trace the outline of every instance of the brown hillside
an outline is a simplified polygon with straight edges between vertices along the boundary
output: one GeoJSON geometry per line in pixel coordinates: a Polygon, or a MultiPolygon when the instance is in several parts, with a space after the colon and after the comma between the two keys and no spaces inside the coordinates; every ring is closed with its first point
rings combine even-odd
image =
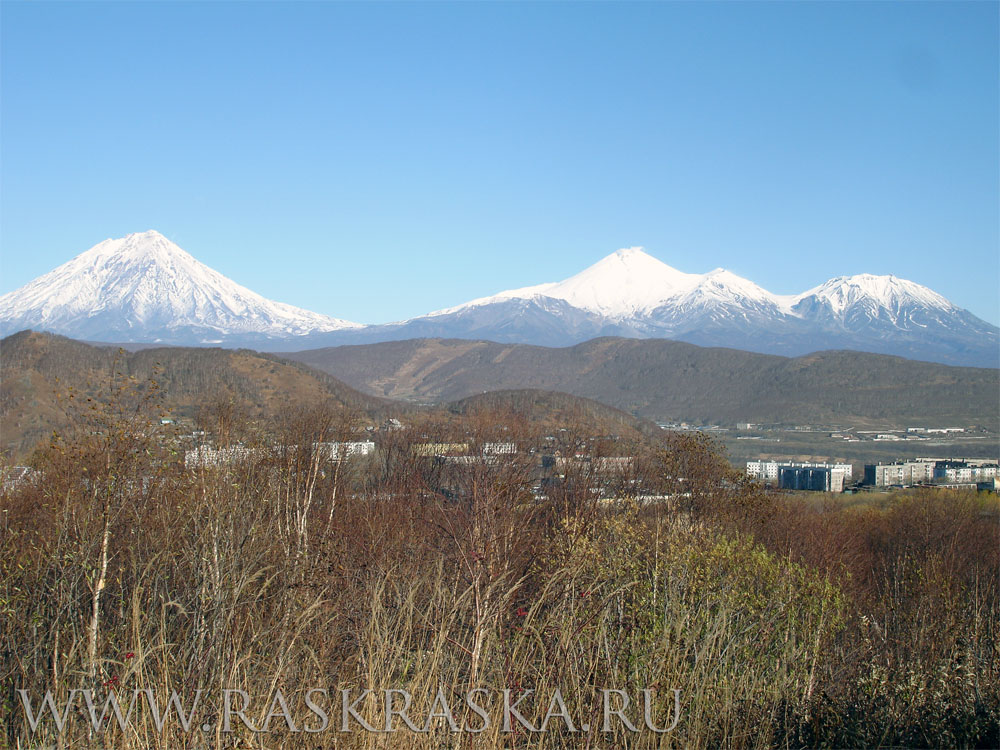
{"type": "Polygon", "coordinates": [[[791,358],[653,339],[600,338],[565,349],[459,340],[423,339],[302,351],[286,356],[325,371],[355,387],[380,396],[427,401],[450,401],[485,391],[530,388],[561,391],[596,400],[648,419],[698,422],[835,423],[882,426],[933,423],[977,424],[997,428],[1000,371],[994,369],[955,367],[889,356],[847,351],[829,351],[791,358]]]}
{"type": "Polygon", "coordinates": [[[527,389],[486,392],[448,404],[449,411],[462,414],[472,414],[478,412],[515,413],[527,420],[551,430],[572,426],[579,432],[593,434],[612,434],[638,438],[663,438],[663,431],[653,423],[593,400],[560,392],[527,389]]]}
{"type": "Polygon", "coordinates": [[[0,340],[0,439],[5,454],[21,455],[67,423],[66,400],[71,388],[81,397],[102,398],[115,371],[141,384],[154,377],[160,388],[163,404],[173,417],[194,417],[202,406],[217,401],[234,401],[249,418],[260,419],[276,415],[295,405],[328,403],[375,417],[407,408],[359,392],[327,374],[272,355],[243,350],[191,348],[158,348],[128,353],[113,348],[93,346],[58,336],[25,331],[0,340]]]}

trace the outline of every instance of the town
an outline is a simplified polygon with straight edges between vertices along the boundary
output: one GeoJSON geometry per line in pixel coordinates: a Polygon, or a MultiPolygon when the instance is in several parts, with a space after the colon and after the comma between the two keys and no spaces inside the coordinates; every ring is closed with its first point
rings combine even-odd
{"type": "MultiPolygon", "coordinates": [[[[532,491],[537,499],[545,499],[545,489],[567,481],[567,476],[589,476],[591,494],[605,495],[611,480],[640,483],[636,477],[636,451],[624,449],[630,443],[615,435],[579,437],[563,428],[525,440],[477,440],[468,435],[433,440],[429,435],[408,436],[407,449],[414,459],[428,459],[439,469],[494,465],[502,461],[528,462],[535,476],[532,491]]],[[[920,457],[868,462],[846,460],[809,461],[771,456],[745,461],[745,475],[771,489],[835,493],[928,487],[996,492],[1000,489],[1000,460],[980,457],[920,457]]],[[[164,418],[162,426],[179,428],[175,435],[182,450],[184,469],[190,471],[236,465],[266,458],[285,458],[302,452],[299,445],[272,440],[266,442],[219,444],[211,433],[197,427],[191,420],[164,418]]],[[[346,436],[344,440],[314,442],[306,452],[319,470],[325,465],[342,463],[346,459],[375,460],[376,451],[389,449],[393,434],[405,431],[407,426],[393,417],[358,430],[364,435],[346,436]]],[[[965,428],[910,428],[904,431],[866,431],[869,440],[887,440],[902,433],[910,440],[925,439],[927,435],[964,433],[965,428]]],[[[11,490],[27,482],[40,479],[40,473],[29,466],[11,465],[0,470],[4,490],[11,490]]],[[[688,424],[659,424],[664,433],[717,435],[730,430],[716,425],[701,429],[688,424]]],[[[739,424],[736,432],[768,428],[762,425],[739,424]]],[[[791,430],[801,434],[818,428],[796,427],[791,430]]],[[[645,495],[645,499],[663,499],[662,495],[645,495]]],[[[734,466],[743,465],[731,456],[734,466]]]]}
{"type": "Polygon", "coordinates": [[[998,461],[958,458],[918,458],[890,463],[865,464],[863,477],[857,483],[853,483],[853,464],[847,463],[792,462],[773,460],[747,461],[746,475],[782,489],[828,492],[842,492],[854,489],[885,488],[905,488],[919,486],[931,486],[944,489],[965,489],[998,492],[998,461]]]}

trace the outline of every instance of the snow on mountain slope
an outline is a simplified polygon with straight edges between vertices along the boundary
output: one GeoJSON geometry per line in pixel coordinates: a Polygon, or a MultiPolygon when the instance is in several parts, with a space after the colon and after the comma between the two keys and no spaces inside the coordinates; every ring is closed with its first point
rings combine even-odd
{"type": "Polygon", "coordinates": [[[616,251],[579,273],[561,282],[553,282],[511,290],[429,314],[443,315],[512,299],[534,300],[543,305],[546,298],[560,300],[584,311],[615,321],[640,319],[665,305],[681,309],[702,308],[721,305],[744,305],[772,309],[776,313],[787,312],[788,302],[753,283],[721,268],[705,274],[684,273],[647,254],[642,248],[634,247],[616,251]]]}
{"type": "Polygon", "coordinates": [[[109,341],[161,341],[165,343],[220,343],[239,336],[254,339],[287,338],[360,327],[357,323],[336,319],[270,300],[234,282],[200,262],[156,231],[148,231],[105,241],[13,292],[0,296],[0,328],[5,334],[26,328],[52,331],[75,337],[109,341]]]}
{"type": "Polygon", "coordinates": [[[666,300],[693,288],[701,279],[700,275],[681,272],[644,252],[642,248],[634,247],[619,250],[577,274],[552,286],[544,292],[548,296],[563,300],[576,307],[615,319],[627,318],[650,311],[666,300]]]}
{"type": "Polygon", "coordinates": [[[787,301],[769,292],[758,285],[727,270],[720,268],[697,277],[697,283],[691,288],[667,300],[667,304],[677,309],[708,309],[714,307],[720,308],[765,311],[776,316],[789,313],[787,301]]]}
{"type": "Polygon", "coordinates": [[[553,287],[556,283],[545,283],[501,292],[495,295],[474,299],[468,302],[455,306],[434,311],[414,319],[420,319],[448,315],[472,308],[480,307],[510,300],[527,300],[547,296],[546,292],[553,287]]]}
{"type": "MultiPolygon", "coordinates": [[[[512,299],[534,300],[544,305],[544,298],[560,300],[582,310],[613,320],[629,319],[652,311],[668,300],[682,297],[696,290],[710,276],[682,272],[647,254],[642,248],[633,247],[618,250],[578,273],[560,282],[552,282],[507,291],[434,312],[432,316],[443,315],[512,299]]],[[[733,281],[742,286],[755,288],[765,295],[764,290],[733,274],[723,272],[729,276],[719,279],[724,285],[733,281]]]]}
{"type": "Polygon", "coordinates": [[[1000,362],[1000,330],[919,284],[890,276],[857,275],[836,278],[798,295],[777,295],[723,268],[702,274],[681,272],[637,248],[620,249],[567,279],[510,290],[397,323],[363,326],[267,300],[203,265],[155,231],[106,241],[20,289],[0,297],[0,336],[29,327],[97,341],[181,344],[218,344],[280,350],[429,337],[469,338],[563,347],[600,336],[657,337],[792,356],[822,349],[856,349],[948,363],[996,367],[1000,362]]]}
{"type": "Polygon", "coordinates": [[[515,300],[529,300],[542,309],[554,310],[553,299],[615,325],[635,325],[638,331],[658,331],[661,336],[730,320],[750,321],[759,324],[796,325],[795,321],[820,323],[853,331],[865,321],[902,329],[924,325],[920,320],[932,317],[941,325],[948,325],[947,319],[961,313],[973,317],[927,287],[892,276],[859,275],[839,277],[798,295],[777,295],[721,267],[704,274],[683,273],[635,247],[615,252],[566,280],[505,291],[415,318],[420,320],[451,315],[515,300]]]}
{"type": "Polygon", "coordinates": [[[560,300],[582,310],[615,319],[625,318],[653,309],[668,298],[694,286],[701,276],[681,272],[645,253],[642,248],[634,247],[619,250],[564,281],[546,283],[505,291],[498,294],[472,300],[464,304],[432,312],[430,316],[444,315],[512,299],[536,300],[543,303],[543,298],[560,300]]]}
{"type": "Polygon", "coordinates": [[[925,286],[890,275],[881,277],[869,273],[834,278],[795,297],[792,308],[799,311],[812,310],[813,318],[820,315],[843,323],[849,320],[852,313],[871,313],[874,317],[887,316],[893,323],[904,324],[906,311],[916,308],[930,309],[950,313],[960,310],[944,297],[925,286]]]}
{"type": "Polygon", "coordinates": [[[723,268],[700,274],[680,272],[636,247],[615,252],[568,279],[506,291],[395,324],[366,328],[350,343],[415,337],[472,338],[530,343],[553,346],[568,345],[598,336],[666,337],[709,346],[723,346],[792,356],[827,348],[860,349],[949,363],[994,366],[998,363],[998,330],[924,286],[891,276],[862,275],[836,278],[799,295],[777,295],[723,268]]]}

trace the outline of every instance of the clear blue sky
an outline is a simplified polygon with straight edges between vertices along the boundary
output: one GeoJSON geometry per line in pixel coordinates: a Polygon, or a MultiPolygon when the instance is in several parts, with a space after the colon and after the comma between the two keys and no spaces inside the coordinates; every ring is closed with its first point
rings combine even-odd
{"type": "Polygon", "coordinates": [[[161,231],[199,259],[264,296],[363,323],[401,319],[504,289],[567,277],[620,247],[638,245],[682,271],[703,272],[722,265],[780,294],[801,291],[838,274],[891,273],[928,285],[988,321],[998,323],[1000,191],[998,187],[998,3],[667,3],[617,4],[31,3],[2,2],[0,293],[12,290],[104,239],[153,228],[161,231]]]}

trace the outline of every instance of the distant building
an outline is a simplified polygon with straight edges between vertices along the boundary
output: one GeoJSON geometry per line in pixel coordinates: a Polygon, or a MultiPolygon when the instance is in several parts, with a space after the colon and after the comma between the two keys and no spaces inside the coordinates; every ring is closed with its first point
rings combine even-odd
{"type": "Polygon", "coordinates": [[[843,492],[845,475],[843,470],[825,467],[789,466],[782,465],[779,470],[779,487],[783,489],[829,492],[843,492]]]}
{"type": "Polygon", "coordinates": [[[824,468],[841,471],[845,481],[851,480],[853,475],[853,466],[849,463],[786,462],[759,460],[747,462],[747,476],[764,481],[778,481],[780,468],[824,468]]]}
{"type": "Polygon", "coordinates": [[[905,461],[888,464],[865,465],[865,484],[877,486],[908,486],[924,483],[934,483],[938,485],[966,486],[995,479],[1000,473],[997,463],[978,460],[972,461],[952,459],[920,459],[913,461],[905,461]]]}
{"type": "Polygon", "coordinates": [[[318,443],[313,446],[323,452],[322,458],[326,460],[336,461],[353,456],[363,456],[371,454],[375,449],[375,443],[371,441],[353,441],[349,442],[328,442],[318,443]]]}
{"type": "Polygon", "coordinates": [[[747,462],[747,476],[766,481],[778,481],[778,462],[774,461],[760,461],[751,461],[747,462]]]}
{"type": "Polygon", "coordinates": [[[15,489],[19,486],[30,481],[37,473],[33,468],[25,466],[13,466],[0,469],[0,479],[2,479],[2,490],[7,491],[15,489]]]}
{"type": "Polygon", "coordinates": [[[998,474],[998,466],[994,464],[974,464],[970,462],[948,460],[950,461],[938,461],[934,469],[934,479],[950,483],[973,483],[984,482],[996,478],[998,474]]]}
{"type": "Polygon", "coordinates": [[[517,451],[516,444],[512,443],[491,442],[489,443],[483,443],[481,447],[481,452],[485,455],[514,455],[517,451]]]}
{"type": "Polygon", "coordinates": [[[443,455],[435,454],[433,457],[435,462],[447,465],[495,465],[498,461],[497,456],[488,455],[484,456],[480,455],[443,455]]]}
{"type": "Polygon", "coordinates": [[[922,461],[906,461],[889,464],[865,465],[865,484],[877,486],[908,486],[919,483],[930,482],[934,475],[934,462],[922,461]]]}
{"type": "Polygon", "coordinates": [[[229,465],[248,460],[252,455],[251,449],[241,446],[224,447],[215,449],[207,445],[202,445],[197,448],[186,451],[184,461],[185,469],[203,468],[229,465]]]}
{"type": "MultiPolygon", "coordinates": [[[[300,450],[300,445],[272,445],[269,450],[259,447],[253,449],[239,445],[228,447],[215,448],[209,445],[205,445],[186,451],[184,459],[185,468],[189,469],[226,466],[246,462],[252,458],[268,456],[285,458],[293,455],[300,450]]],[[[321,461],[338,461],[351,456],[368,455],[374,451],[376,443],[369,441],[357,442],[333,442],[313,443],[312,448],[318,455],[321,461]]]]}
{"type": "Polygon", "coordinates": [[[635,458],[626,456],[618,456],[616,457],[596,457],[591,460],[592,467],[597,471],[603,472],[622,471],[627,471],[634,468],[635,458]]]}
{"type": "Polygon", "coordinates": [[[455,455],[468,453],[469,447],[468,443],[422,443],[418,444],[414,444],[411,449],[415,455],[428,457],[439,455],[455,455]]]}

